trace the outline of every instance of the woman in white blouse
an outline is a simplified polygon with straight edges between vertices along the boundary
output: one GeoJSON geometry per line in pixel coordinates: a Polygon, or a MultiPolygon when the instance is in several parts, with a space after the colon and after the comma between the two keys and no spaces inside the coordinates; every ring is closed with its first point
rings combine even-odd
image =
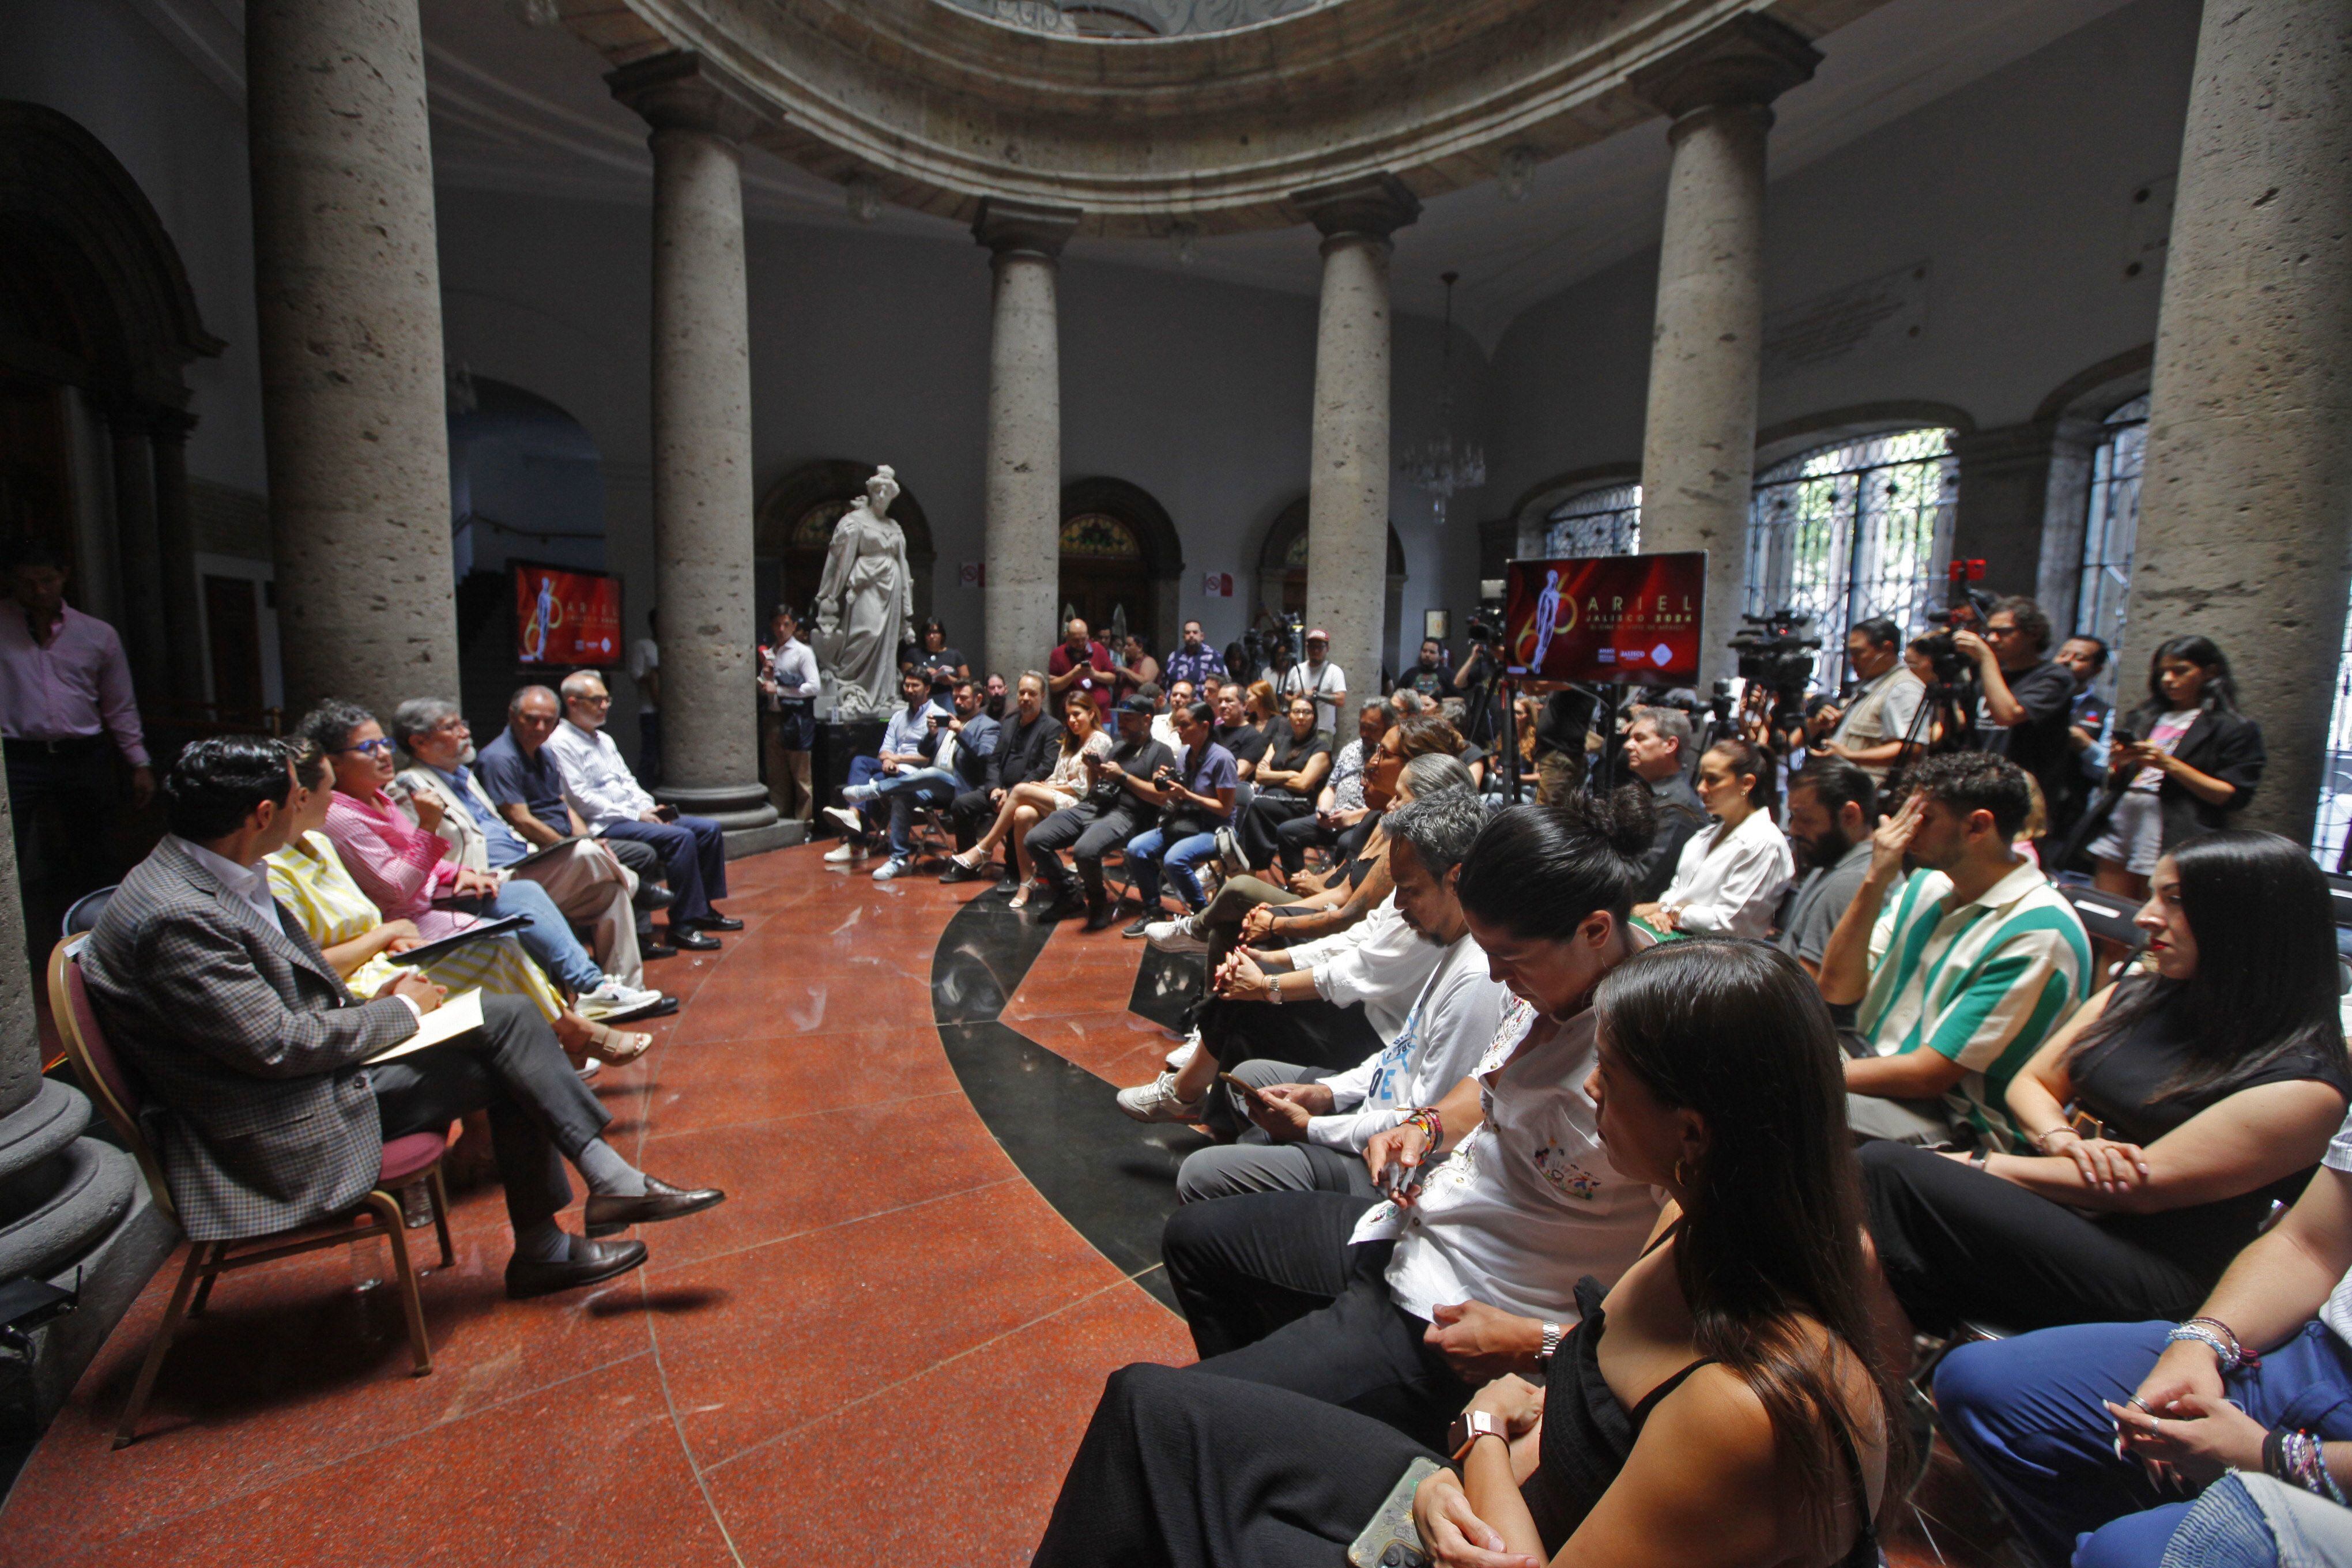
{"type": "Polygon", "coordinates": [[[1637,905],[1633,913],[1662,931],[1759,938],[1768,935],[1780,896],[1793,874],[1793,859],[1785,838],[1764,806],[1763,783],[1771,776],[1769,763],[1758,748],[1741,738],[1719,742],[1702,756],[1695,786],[1703,805],[1718,824],[1710,831],[1694,834],[1683,849],[1673,880],[1655,904],[1637,905]]]}

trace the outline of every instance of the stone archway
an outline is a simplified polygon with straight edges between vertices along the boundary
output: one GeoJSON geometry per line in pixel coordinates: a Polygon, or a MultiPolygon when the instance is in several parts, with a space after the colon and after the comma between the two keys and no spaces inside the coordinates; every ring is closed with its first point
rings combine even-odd
{"type": "Polygon", "coordinates": [[[1181,540],[1166,510],[1146,489],[1119,479],[1098,477],[1075,480],[1063,487],[1058,603],[1075,609],[1100,632],[1108,626],[1115,606],[1124,606],[1129,629],[1141,636],[1155,656],[1166,651],[1178,623],[1178,595],[1184,566],[1181,540]]]}
{"type": "MultiPolygon", "coordinates": [[[[1304,612],[1307,599],[1308,498],[1302,494],[1277,514],[1268,530],[1256,565],[1250,624],[1263,627],[1268,616],[1279,619],[1304,612]]],[[[1401,628],[1402,586],[1407,575],[1406,557],[1392,521],[1387,531],[1387,564],[1381,655],[1391,668],[1402,668],[1395,643],[1401,628]]],[[[1349,671],[1351,680],[1364,679],[1349,671]]]]}
{"type": "MultiPolygon", "coordinates": [[[[772,484],[755,510],[754,567],[761,630],[764,634],[767,614],[776,603],[790,603],[805,622],[822,575],[824,555],[835,525],[860,493],[877,464],[857,459],[821,459],[800,464],[772,484]]],[[[905,534],[917,620],[932,614],[932,580],[937,551],[923,507],[902,471],[898,476],[901,489],[889,512],[905,534]]]]}

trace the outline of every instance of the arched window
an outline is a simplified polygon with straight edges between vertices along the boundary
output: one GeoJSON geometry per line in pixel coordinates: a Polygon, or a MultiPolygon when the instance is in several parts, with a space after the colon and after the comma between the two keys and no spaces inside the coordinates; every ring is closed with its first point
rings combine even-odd
{"type": "Polygon", "coordinates": [[[1786,609],[1811,616],[1824,647],[1817,668],[1820,687],[1833,690],[1844,679],[1843,644],[1845,629],[1861,620],[1884,615],[1915,636],[1927,610],[1940,605],[1957,497],[1957,468],[1948,428],[1931,427],[1853,438],[1798,454],[1768,468],[1756,480],[1748,534],[1748,612],[1759,615],[1786,609]]]}
{"type": "Polygon", "coordinates": [[[2352,617],[2348,617],[2336,679],[2336,690],[2312,846],[2314,856],[2325,868],[2343,873],[2352,869],[2352,617]]]}
{"type": "Polygon", "coordinates": [[[1543,552],[1551,557],[1614,555],[1636,553],[1640,547],[1640,516],[1642,488],[1638,481],[1584,492],[1564,502],[1548,513],[1543,552]]]}
{"type": "Polygon", "coordinates": [[[2149,396],[2143,395],[2116,408],[2105,420],[2101,441],[2095,451],[2084,531],[2078,602],[2074,624],[2077,632],[2100,637],[2112,647],[2121,645],[2139,509],[2142,468],[2149,409],[2149,396]]]}

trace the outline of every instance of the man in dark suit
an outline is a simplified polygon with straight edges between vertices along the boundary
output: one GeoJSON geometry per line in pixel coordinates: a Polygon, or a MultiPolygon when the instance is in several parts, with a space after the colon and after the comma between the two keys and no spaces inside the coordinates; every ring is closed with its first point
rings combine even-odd
{"type": "MultiPolygon", "coordinates": [[[[1058,760],[1062,722],[1045,711],[1045,679],[1033,670],[1018,678],[1013,714],[1000,725],[996,743],[988,755],[985,776],[980,787],[957,795],[950,808],[958,850],[969,849],[1000,809],[1005,795],[1020,783],[1045,780],[1058,760]]],[[[977,879],[986,873],[953,861],[939,880],[949,883],[977,879]]],[[[1006,891],[1018,890],[1008,846],[1004,881],[1006,891]]]]}
{"type": "Polygon", "coordinates": [[[143,1089],[143,1115],[190,1239],[225,1239],[267,1234],[325,1219],[353,1205],[378,1179],[383,1142],[486,1109],[517,1245],[507,1268],[508,1294],[518,1299],[591,1284],[637,1268],[648,1255],[643,1242],[589,1239],[717,1205],[723,1193],[679,1190],[635,1170],[600,1136],[610,1116],[572,1072],[547,1023],[524,1001],[484,995],[480,1029],[372,1067],[369,1060],[415,1034],[446,993],[419,974],[405,973],[369,1000],[358,1001],[295,919],[273,900],[260,862],[291,833],[290,793],[299,787],[286,746],[273,740],[239,736],[204,741],[184,750],[164,784],[171,833],[122,882],[82,953],[83,972],[110,1041],[143,1089]],[[567,1236],[554,1218],[571,1202],[566,1160],[587,1179],[586,1237],[567,1236]]]}

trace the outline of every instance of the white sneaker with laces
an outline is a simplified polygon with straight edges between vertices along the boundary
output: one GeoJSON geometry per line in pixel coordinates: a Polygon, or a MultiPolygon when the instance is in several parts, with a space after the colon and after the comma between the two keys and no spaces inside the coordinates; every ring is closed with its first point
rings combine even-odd
{"type": "Polygon", "coordinates": [[[657,990],[629,987],[607,975],[596,989],[580,994],[573,1007],[583,1017],[594,1021],[616,1021],[655,1005],[662,1000],[662,994],[657,990]]]}
{"type": "Polygon", "coordinates": [[[844,807],[834,806],[823,808],[822,815],[844,831],[852,840],[862,840],[866,831],[864,820],[856,812],[844,807]]]}
{"type": "Polygon", "coordinates": [[[865,846],[860,840],[853,839],[845,841],[822,857],[824,862],[830,864],[844,864],[865,858],[868,853],[865,846]]]}
{"type": "Polygon", "coordinates": [[[872,880],[886,881],[909,874],[912,868],[912,858],[892,858],[872,872],[872,880]]]}
{"type": "Polygon", "coordinates": [[[1136,1121],[1150,1123],[1182,1123],[1197,1121],[1206,1111],[1206,1097],[1188,1103],[1178,1099],[1175,1090],[1176,1074],[1172,1071],[1163,1073],[1150,1084],[1120,1089],[1116,1098],[1118,1110],[1136,1121]]]}
{"type": "Polygon", "coordinates": [[[1196,1029],[1181,1043],[1166,1054],[1163,1059],[1166,1069],[1171,1074],[1180,1073],[1197,1053],[1200,1044],[1199,1033],[1196,1029]]]}
{"type": "Polygon", "coordinates": [[[1207,944],[1200,930],[1202,922],[1196,914],[1155,921],[1147,926],[1144,933],[1149,943],[1155,950],[1169,953],[1202,953],[1207,951],[1207,944]]]}

